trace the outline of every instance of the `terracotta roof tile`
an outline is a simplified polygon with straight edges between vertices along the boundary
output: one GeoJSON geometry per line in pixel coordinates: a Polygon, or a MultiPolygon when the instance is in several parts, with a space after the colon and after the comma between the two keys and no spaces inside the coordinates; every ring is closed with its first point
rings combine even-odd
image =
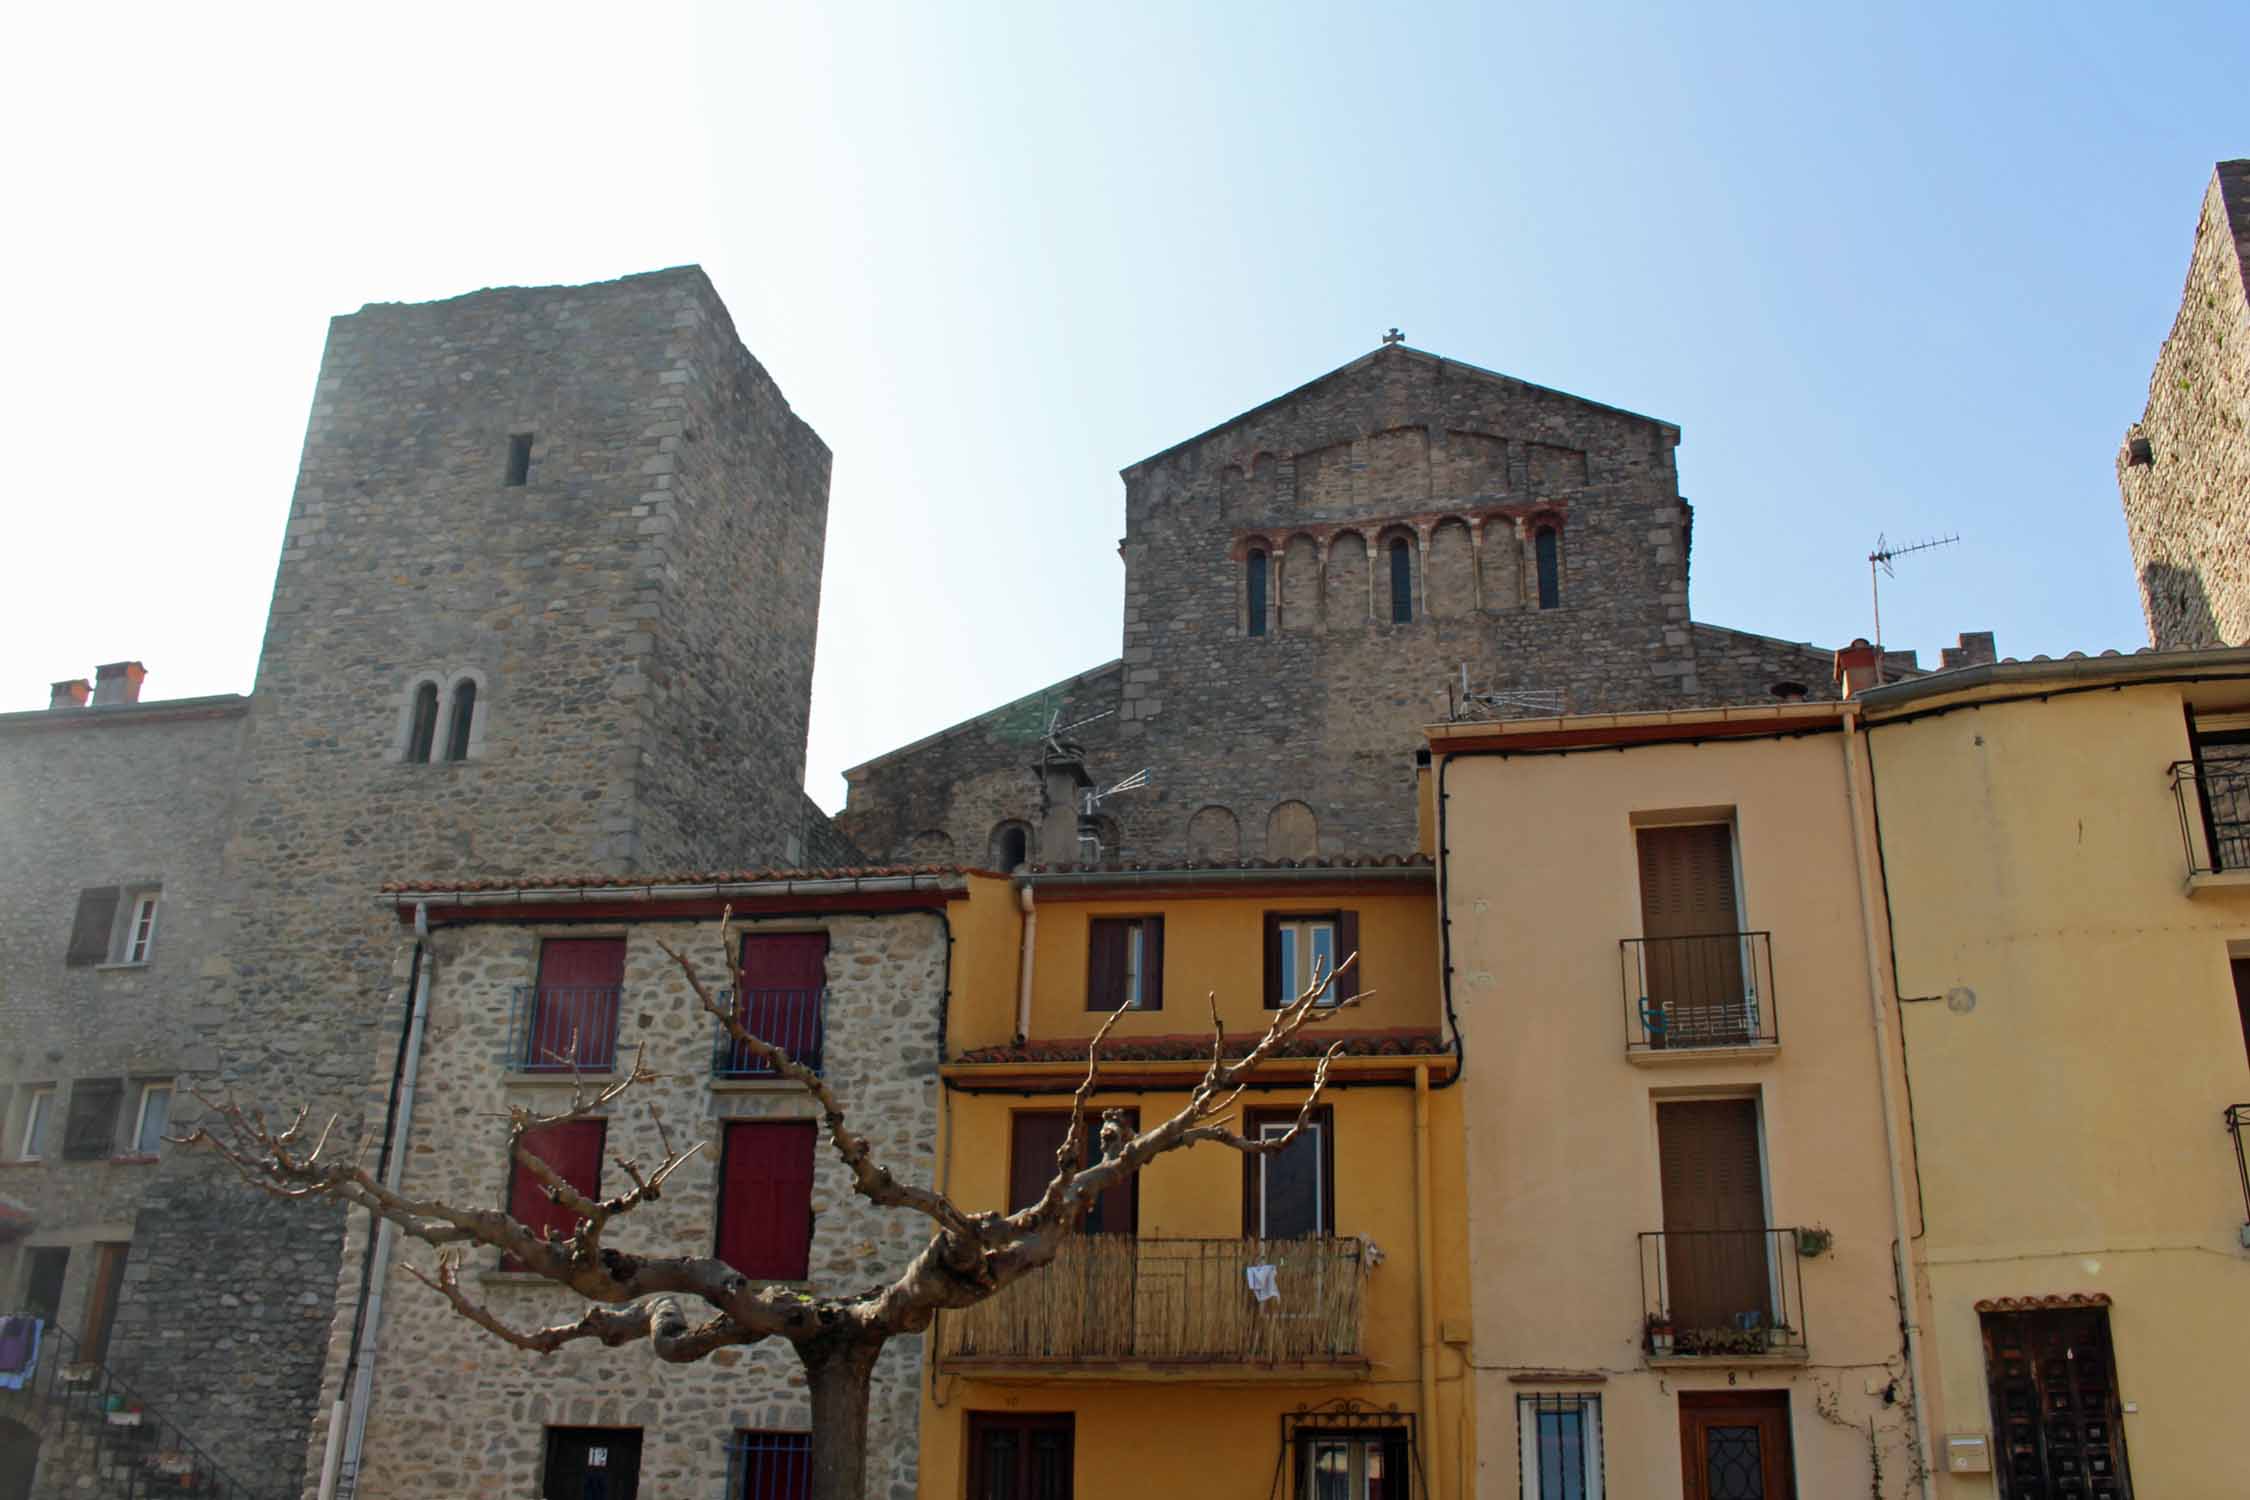
{"type": "Polygon", "coordinates": [[[460,879],[389,882],[379,888],[386,894],[402,894],[549,889],[638,889],[655,887],[959,875],[975,872],[974,867],[958,865],[897,865],[885,866],[800,868],[691,872],[536,874],[460,879]]]}
{"type": "MultiPolygon", "coordinates": [[[[1354,1057],[1439,1055],[1448,1050],[1437,1028],[1394,1028],[1351,1032],[1309,1030],[1294,1037],[1270,1055],[1278,1057],[1317,1057],[1338,1041],[1345,1044],[1343,1055],[1354,1057]]],[[[1093,1038],[1089,1037],[1040,1039],[965,1050],[955,1060],[962,1063],[1002,1063],[1085,1062],[1093,1038]]],[[[1209,1035],[1176,1034],[1163,1036],[1111,1038],[1099,1054],[1104,1061],[1147,1061],[1208,1060],[1211,1044],[1209,1035]]],[[[1240,1058],[1257,1041],[1260,1033],[1244,1033],[1226,1037],[1227,1056],[1240,1058]]]]}
{"type": "Polygon", "coordinates": [[[1423,868],[1435,866],[1431,856],[1420,853],[1353,855],[1274,860],[1125,862],[1107,861],[1096,863],[1060,862],[1052,864],[1031,864],[1024,867],[1025,874],[1078,874],[1138,872],[1159,873],[1244,870],[1250,871],[1306,869],[1423,868]]]}

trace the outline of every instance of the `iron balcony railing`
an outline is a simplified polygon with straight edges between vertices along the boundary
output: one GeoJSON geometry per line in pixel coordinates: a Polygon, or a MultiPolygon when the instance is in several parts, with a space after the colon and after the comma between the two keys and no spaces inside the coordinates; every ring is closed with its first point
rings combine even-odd
{"type": "Polygon", "coordinates": [[[1296,1365],[1360,1360],[1365,1281],[1370,1265],[1362,1240],[1317,1236],[1280,1240],[1139,1238],[1125,1234],[1077,1234],[1064,1241],[1055,1261],[969,1309],[943,1315],[940,1349],[944,1361],[1061,1367],[1127,1363],[1296,1365]]]}
{"type": "Polygon", "coordinates": [[[807,1500],[811,1492],[811,1433],[799,1431],[739,1430],[727,1445],[729,1475],[725,1492],[727,1500],[807,1500]]]}
{"type": "MultiPolygon", "coordinates": [[[[782,1049],[794,1060],[819,1073],[822,1067],[828,990],[824,988],[803,989],[750,989],[737,1004],[734,991],[722,991],[721,1002],[730,1005],[737,1020],[754,1036],[782,1049]]],[[[713,1075],[730,1080],[776,1077],[776,1069],[755,1050],[738,1040],[724,1023],[715,1023],[713,1075]]]]}
{"type": "Polygon", "coordinates": [[[621,989],[617,987],[518,986],[513,991],[505,1065],[512,1071],[535,1073],[608,1072],[615,1068],[621,989]]]}
{"type": "Polygon", "coordinates": [[[2225,1126],[2232,1140],[2244,1202],[2245,1220],[2243,1232],[2245,1248],[2250,1248],[2250,1156],[2246,1156],[2245,1134],[2250,1132],[2250,1103],[2240,1103],[2228,1106],[2224,1112],[2225,1126]]]}
{"type": "Polygon", "coordinates": [[[2229,747],[2223,751],[2173,763],[2170,772],[2190,876],[2250,869],[2250,747],[2229,747]]]}
{"type": "Polygon", "coordinates": [[[0,1415],[21,1400],[52,1413],[42,1447],[57,1473],[70,1465],[64,1454],[69,1445],[82,1444],[83,1467],[102,1486],[97,1493],[121,1500],[150,1500],[154,1497],[194,1495],[217,1500],[261,1500],[265,1494],[236,1479],[102,1363],[82,1358],[78,1340],[61,1328],[47,1323],[42,1329],[35,1362],[24,1385],[14,1392],[0,1391],[0,1415]]]}
{"type": "Polygon", "coordinates": [[[1774,990],[1769,932],[1751,931],[1658,938],[1629,938],[1619,941],[1628,1052],[1778,1044],[1778,1009],[1774,990]]]}
{"type": "Polygon", "coordinates": [[[1674,1230],[1642,1233],[1639,1237],[1644,1351],[1654,1357],[1731,1357],[1800,1353],[1807,1347],[1800,1258],[1826,1248],[1825,1231],[1769,1227],[1739,1230],[1674,1230]]]}

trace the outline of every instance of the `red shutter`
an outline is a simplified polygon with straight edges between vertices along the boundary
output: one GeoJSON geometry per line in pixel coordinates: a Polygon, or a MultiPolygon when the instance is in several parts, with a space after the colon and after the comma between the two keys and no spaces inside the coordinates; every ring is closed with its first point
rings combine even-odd
{"type": "Polygon", "coordinates": [[[1161,915],[1142,919],[1143,938],[1142,979],[1142,1008],[1154,1010],[1163,1008],[1163,945],[1164,923],[1161,915]]]}
{"type": "Polygon", "coordinates": [[[1094,918],[1089,921],[1088,951],[1087,1010],[1107,1012],[1115,1010],[1125,999],[1125,977],[1131,922],[1124,918],[1094,918]]]}
{"type": "Polygon", "coordinates": [[[808,1278],[816,1129],[811,1121],[732,1122],[725,1129],[718,1231],[718,1257],[747,1277],[764,1280],[799,1281],[808,1278]]]}
{"type": "Polygon", "coordinates": [[[572,1060],[571,1041],[576,1037],[576,1065],[597,1072],[614,1066],[618,1008],[625,958],[624,938],[550,939],[541,944],[538,980],[538,998],[531,1041],[533,1070],[552,1069],[567,1070],[572,1060]]]}
{"type": "MultiPolygon", "coordinates": [[[[1012,1115],[1008,1213],[1018,1211],[1038,1201],[1057,1170],[1057,1156],[1069,1129],[1068,1111],[1020,1111],[1012,1115]]],[[[1137,1175],[1103,1192],[1083,1224],[1086,1232],[1136,1233],[1137,1229],[1137,1175]]],[[[1087,1111],[1079,1165],[1089,1165],[1098,1159],[1102,1109],[1094,1106],[1087,1111]]],[[[1124,1109],[1125,1129],[1137,1133],[1139,1126],[1138,1109],[1124,1109]]]]}
{"type": "Polygon", "coordinates": [[[737,1002],[737,1015],[746,1029],[759,1038],[783,1049],[794,1059],[816,1069],[821,1066],[823,1034],[822,993],[826,985],[827,932],[750,934],[743,939],[740,981],[743,988],[737,1002]]]}
{"type": "MultiPolygon", "coordinates": [[[[563,1122],[526,1133],[523,1146],[551,1167],[572,1186],[590,1197],[598,1196],[607,1121],[598,1119],[563,1122]]],[[[543,1233],[550,1238],[565,1238],[575,1227],[577,1216],[551,1199],[537,1175],[517,1161],[511,1161],[510,1216],[537,1234],[543,1233]]]]}

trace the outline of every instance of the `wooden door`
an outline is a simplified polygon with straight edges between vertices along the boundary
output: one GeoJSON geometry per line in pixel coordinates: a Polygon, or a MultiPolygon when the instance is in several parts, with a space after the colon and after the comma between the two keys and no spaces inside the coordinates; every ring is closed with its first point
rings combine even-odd
{"type": "Polygon", "coordinates": [[[1071,1500],[1073,1484],[1073,1415],[971,1412],[969,1416],[969,1500],[1071,1500]]]}
{"type": "Polygon", "coordinates": [[[1792,1500],[1795,1494],[1790,1446],[1788,1395],[1784,1392],[1683,1392],[1680,1397],[1684,1500],[1792,1500]]]}
{"type": "Polygon", "coordinates": [[[812,1223],[812,1200],[817,1126],[811,1121],[754,1121],[727,1124],[723,1144],[722,1187],[717,1226],[719,1258],[748,1277],[765,1280],[802,1280],[807,1277],[812,1223]]]}
{"type": "Polygon", "coordinates": [[[746,1029],[759,1038],[781,1048],[794,1059],[816,1069],[821,1066],[825,966],[830,940],[825,932],[752,934],[743,938],[741,984],[736,1011],[746,1029]]]}
{"type": "Polygon", "coordinates": [[[125,1243],[103,1243],[96,1246],[96,1262],[89,1288],[80,1346],[84,1358],[97,1363],[105,1363],[129,1248],[125,1243]]]}
{"type": "Polygon", "coordinates": [[[1772,1324],[1772,1309],[1757,1103],[1749,1098],[1666,1102],[1658,1106],[1667,1309],[1681,1338],[1702,1330],[1729,1330],[1772,1324]]]}
{"type": "Polygon", "coordinates": [[[643,1430],[637,1428],[549,1428],[543,1500],[636,1500],[639,1476],[643,1430]]]}
{"type": "Polygon", "coordinates": [[[1724,823],[1641,828],[1637,834],[1643,922],[1643,975],[1649,1011],[1663,1020],[1650,1024],[1651,1045],[1678,1046],[1742,1042],[1751,1035],[1745,1004],[1744,969],[1730,827],[1724,823]]]}
{"type": "Polygon", "coordinates": [[[589,1071],[607,1071],[614,1065],[618,1007],[625,957],[625,942],[623,938],[550,939],[541,944],[536,1000],[526,1064],[530,1071],[569,1071],[573,1064],[589,1071]]]}
{"type": "Polygon", "coordinates": [[[1982,1323],[1993,1425],[1995,1478],[2003,1500],[2128,1500],[2131,1490],[2106,1308],[2093,1307],[1982,1315],[1982,1323]]]}

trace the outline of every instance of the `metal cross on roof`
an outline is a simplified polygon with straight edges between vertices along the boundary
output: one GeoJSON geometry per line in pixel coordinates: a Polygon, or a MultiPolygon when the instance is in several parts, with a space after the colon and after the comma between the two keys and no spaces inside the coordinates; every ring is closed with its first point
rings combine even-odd
{"type": "Polygon", "coordinates": [[[1386,346],[1402,343],[1405,336],[1395,325],[1382,336],[1381,343],[1386,346]]]}

